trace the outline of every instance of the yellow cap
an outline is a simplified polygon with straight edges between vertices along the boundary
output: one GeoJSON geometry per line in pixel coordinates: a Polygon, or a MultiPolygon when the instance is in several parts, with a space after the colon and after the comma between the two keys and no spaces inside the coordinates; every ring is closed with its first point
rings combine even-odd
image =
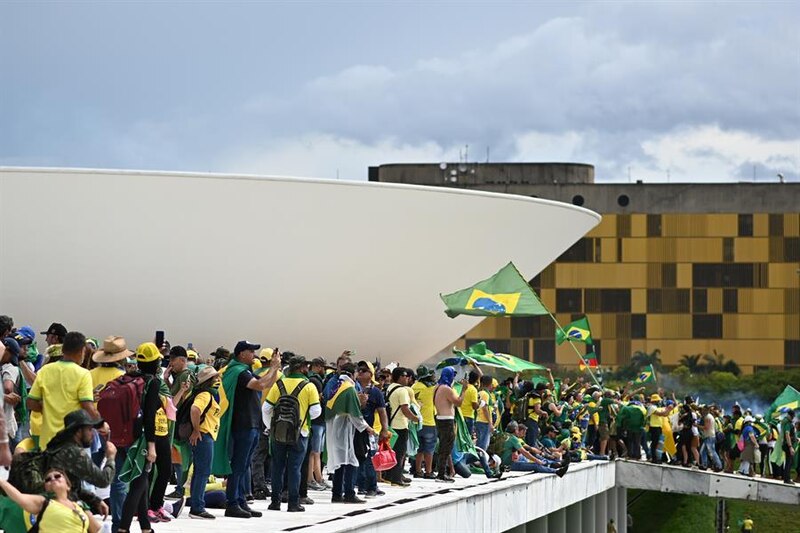
{"type": "Polygon", "coordinates": [[[136,352],[136,360],[139,362],[150,362],[155,361],[161,358],[162,356],[159,350],[154,343],[150,342],[141,344],[137,347],[136,352]]]}
{"type": "Polygon", "coordinates": [[[252,365],[252,369],[255,370],[262,368],[262,364],[260,360],[256,358],[256,359],[253,360],[252,365]]]}
{"type": "Polygon", "coordinates": [[[187,358],[188,360],[197,361],[198,357],[198,353],[196,351],[192,350],[187,350],[187,358]]]}
{"type": "Polygon", "coordinates": [[[274,349],[272,348],[264,348],[260,350],[259,355],[259,359],[261,359],[265,361],[271,361],[272,355],[273,357],[274,349]]]}

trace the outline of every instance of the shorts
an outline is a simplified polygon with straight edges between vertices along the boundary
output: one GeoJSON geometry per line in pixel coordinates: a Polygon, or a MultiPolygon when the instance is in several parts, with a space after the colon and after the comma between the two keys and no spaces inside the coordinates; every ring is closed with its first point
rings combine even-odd
{"type": "Polygon", "coordinates": [[[610,437],[609,427],[607,423],[600,423],[598,427],[598,431],[600,440],[606,440],[610,437]]]}
{"type": "Polygon", "coordinates": [[[434,452],[437,441],[437,430],[435,426],[424,426],[418,433],[418,438],[419,442],[418,451],[422,453],[431,454],[434,452]]]}
{"type": "Polygon", "coordinates": [[[311,425],[310,451],[316,453],[322,453],[325,443],[326,425],[311,425]]]}

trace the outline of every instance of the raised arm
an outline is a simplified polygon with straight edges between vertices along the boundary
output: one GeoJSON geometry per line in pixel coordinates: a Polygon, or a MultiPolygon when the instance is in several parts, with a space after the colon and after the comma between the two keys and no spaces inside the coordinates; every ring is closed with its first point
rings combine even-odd
{"type": "Polygon", "coordinates": [[[16,503],[24,510],[33,515],[37,515],[41,511],[45,498],[39,495],[27,494],[22,493],[7,481],[0,479],[0,487],[7,496],[16,503]]]}

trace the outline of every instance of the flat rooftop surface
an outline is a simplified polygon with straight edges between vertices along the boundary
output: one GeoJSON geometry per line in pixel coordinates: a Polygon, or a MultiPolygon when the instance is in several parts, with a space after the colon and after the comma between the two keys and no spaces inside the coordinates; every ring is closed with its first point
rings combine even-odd
{"type": "MultiPolygon", "coordinates": [[[[468,497],[488,494],[515,484],[525,484],[556,477],[551,474],[538,474],[518,472],[507,472],[501,480],[489,480],[482,474],[474,474],[468,479],[457,477],[455,483],[440,483],[433,480],[414,479],[409,488],[392,487],[387,484],[379,484],[379,488],[385,492],[384,496],[367,500],[367,504],[332,504],[330,491],[309,491],[309,496],[316,502],[312,505],[306,505],[304,513],[286,513],[287,504],[282,504],[282,512],[266,510],[270,501],[255,501],[250,507],[264,513],[262,518],[240,519],[224,517],[224,509],[207,509],[217,520],[197,520],[188,518],[188,509],[184,509],[179,518],[167,523],[154,524],[154,529],[159,533],[206,533],[211,532],[263,533],[267,531],[280,531],[321,532],[330,533],[372,528],[384,520],[403,514],[422,512],[443,504],[468,497]]],[[[570,470],[562,480],[567,483],[569,476],[583,469],[590,469],[600,462],[587,462],[571,465],[570,470]]],[[[435,524],[430,524],[430,530],[438,530],[435,524]]],[[[135,520],[132,530],[138,530],[135,520]]]]}

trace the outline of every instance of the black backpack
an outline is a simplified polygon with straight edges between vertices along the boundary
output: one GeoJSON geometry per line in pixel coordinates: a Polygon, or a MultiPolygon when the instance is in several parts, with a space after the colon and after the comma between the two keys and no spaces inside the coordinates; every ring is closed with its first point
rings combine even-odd
{"type": "MultiPolygon", "coordinates": [[[[191,419],[191,409],[195,400],[199,394],[209,391],[201,391],[194,393],[188,398],[182,402],[176,413],[174,440],[180,443],[184,443],[188,442],[189,438],[193,431],[191,419]]],[[[208,403],[202,412],[200,418],[201,425],[213,402],[213,397],[208,403]]]]}
{"type": "Polygon", "coordinates": [[[273,409],[270,434],[276,443],[291,445],[296,444],[300,436],[300,432],[302,427],[302,421],[300,415],[300,403],[298,397],[303,388],[310,382],[304,381],[297,385],[290,395],[287,392],[282,378],[277,383],[280,394],[279,398],[273,409]]]}
{"type": "Polygon", "coordinates": [[[19,454],[13,456],[7,481],[21,492],[32,494],[39,494],[44,492],[44,475],[49,467],[51,453],[46,450],[44,451],[32,451],[19,454]]]}
{"type": "Polygon", "coordinates": [[[514,412],[513,419],[519,423],[524,423],[528,420],[529,406],[530,395],[525,394],[520,397],[517,397],[514,402],[514,412]]]}

